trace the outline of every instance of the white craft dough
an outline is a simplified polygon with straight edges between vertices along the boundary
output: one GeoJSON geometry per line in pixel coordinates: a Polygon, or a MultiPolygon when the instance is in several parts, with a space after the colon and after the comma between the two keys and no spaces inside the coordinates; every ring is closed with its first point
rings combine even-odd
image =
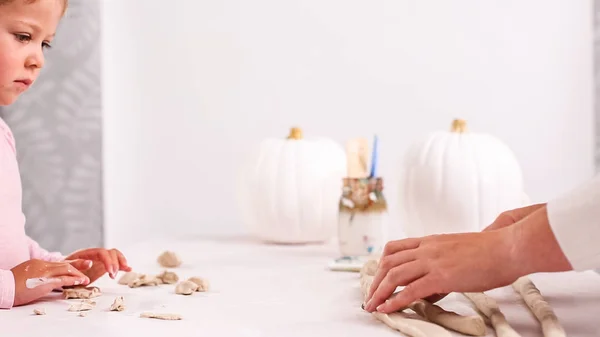
{"type": "Polygon", "coordinates": [[[205,292],[209,290],[209,284],[208,280],[198,277],[192,277],[187,280],[194,283],[198,286],[197,287],[196,291],[201,292],[205,292]]]}
{"type": "Polygon", "coordinates": [[[483,336],[487,334],[485,322],[479,315],[467,316],[463,316],[453,312],[447,311],[438,306],[423,300],[413,302],[410,306],[410,308],[422,317],[429,321],[440,325],[447,328],[461,333],[466,335],[477,336],[483,336]]]}
{"type": "Polygon", "coordinates": [[[129,282],[128,285],[131,288],[135,288],[143,286],[157,286],[161,284],[162,284],[162,280],[154,276],[144,275],[146,274],[139,274],[137,278],[129,282]]]}
{"type": "Polygon", "coordinates": [[[120,311],[118,312],[125,310],[124,300],[123,296],[116,297],[113,303],[110,308],[110,311],[120,311]]]}
{"type": "Polygon", "coordinates": [[[489,319],[491,324],[495,330],[497,337],[521,337],[509,324],[500,309],[496,301],[492,298],[483,293],[464,293],[463,295],[469,299],[476,307],[479,311],[489,319]]]}
{"type": "MultiPolygon", "coordinates": [[[[391,328],[412,337],[425,337],[429,336],[444,337],[451,337],[451,333],[442,327],[435,324],[420,320],[407,318],[399,313],[386,314],[375,311],[371,314],[391,328]]],[[[368,291],[372,281],[372,276],[364,274],[360,279],[361,291],[365,299],[368,295],[368,291]]]]}
{"type": "Polygon", "coordinates": [[[182,262],[178,255],[175,253],[171,251],[165,251],[158,257],[157,261],[162,267],[169,268],[175,268],[180,266],[182,262]]]}
{"type": "Polygon", "coordinates": [[[74,287],[72,288],[63,289],[63,294],[65,299],[88,299],[97,297],[102,295],[101,290],[97,287],[74,287]]]}
{"type": "Polygon", "coordinates": [[[179,282],[179,278],[177,274],[173,272],[167,271],[166,270],[156,277],[159,279],[165,284],[173,284],[177,283],[178,280],[179,282]]]}
{"type": "Polygon", "coordinates": [[[360,273],[361,277],[364,274],[373,276],[376,272],[378,267],[378,261],[373,259],[364,263],[363,267],[361,268],[360,273]]]}
{"type": "Polygon", "coordinates": [[[68,308],[68,311],[77,312],[83,311],[87,311],[92,309],[96,306],[96,302],[87,299],[72,305],[68,308]]]}
{"type": "Polygon", "coordinates": [[[545,301],[539,290],[529,278],[525,277],[521,277],[511,285],[524,301],[530,310],[541,324],[543,333],[545,337],[565,337],[566,333],[563,328],[549,303],[545,301]]]}
{"type": "MultiPolygon", "coordinates": [[[[412,303],[409,307],[419,315],[431,322],[452,330],[468,335],[475,336],[484,336],[486,333],[486,326],[484,321],[479,315],[467,316],[463,316],[453,312],[445,311],[444,309],[425,300],[419,300],[412,303]]],[[[362,278],[366,279],[371,283],[377,269],[377,260],[370,260],[364,264],[360,272],[362,278]]]]}
{"type": "Polygon", "coordinates": [[[46,315],[46,313],[45,309],[41,308],[37,308],[33,310],[34,314],[37,315],[46,315]]]}
{"type": "Polygon", "coordinates": [[[125,285],[127,285],[137,279],[137,278],[141,275],[135,272],[126,272],[126,273],[122,275],[120,279],[118,280],[118,284],[125,285]]]}
{"type": "Polygon", "coordinates": [[[141,319],[142,318],[149,318],[167,320],[181,320],[182,318],[183,317],[177,314],[165,313],[155,313],[145,312],[140,314],[141,319]]]}
{"type": "Polygon", "coordinates": [[[195,283],[190,281],[182,281],[176,286],[175,291],[176,294],[185,295],[190,295],[196,291],[198,287],[199,286],[195,283]]]}

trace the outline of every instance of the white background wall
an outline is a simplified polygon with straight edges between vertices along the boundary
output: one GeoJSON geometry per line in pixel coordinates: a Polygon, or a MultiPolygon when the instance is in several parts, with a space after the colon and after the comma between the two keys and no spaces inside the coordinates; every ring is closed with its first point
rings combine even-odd
{"type": "Polygon", "coordinates": [[[535,202],[549,199],[589,178],[593,173],[592,60],[591,1],[537,0],[484,1],[404,0],[217,0],[104,0],[104,127],[106,243],[110,246],[137,240],[164,236],[244,232],[235,205],[235,173],[246,151],[265,137],[285,137],[290,126],[300,125],[308,135],[329,136],[342,144],[349,137],[380,135],[381,174],[386,178],[386,194],[391,203],[396,202],[395,175],[400,157],[411,140],[431,130],[447,129],[455,116],[469,120],[470,130],[493,133],[512,147],[522,164],[528,192],[535,202]]]}

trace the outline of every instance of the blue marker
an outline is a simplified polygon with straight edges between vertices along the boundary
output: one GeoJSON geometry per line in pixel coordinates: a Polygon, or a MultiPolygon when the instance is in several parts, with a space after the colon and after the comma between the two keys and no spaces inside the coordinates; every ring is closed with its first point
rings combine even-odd
{"type": "Polygon", "coordinates": [[[378,156],[378,138],[375,134],[374,140],[372,154],[371,165],[370,178],[376,177],[376,173],[378,156]]]}

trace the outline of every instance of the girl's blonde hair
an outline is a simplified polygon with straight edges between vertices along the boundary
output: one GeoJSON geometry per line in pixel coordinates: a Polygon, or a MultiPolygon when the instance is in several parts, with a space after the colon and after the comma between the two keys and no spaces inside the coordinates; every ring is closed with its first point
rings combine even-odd
{"type": "MultiPolygon", "coordinates": [[[[61,0],[63,3],[63,9],[62,14],[64,15],[68,6],[68,0],[61,0]]],[[[0,0],[0,6],[8,4],[13,2],[16,0],[0,0]]],[[[35,2],[38,0],[20,0],[18,1],[22,1],[28,4],[30,4],[35,2]]]]}

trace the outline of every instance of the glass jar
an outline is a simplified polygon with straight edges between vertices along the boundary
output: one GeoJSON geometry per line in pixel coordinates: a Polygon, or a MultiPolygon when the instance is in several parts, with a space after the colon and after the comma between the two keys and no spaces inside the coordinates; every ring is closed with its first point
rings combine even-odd
{"type": "Polygon", "coordinates": [[[345,257],[367,257],[380,255],[387,241],[387,226],[388,214],[387,203],[382,192],[383,188],[383,180],[379,177],[371,178],[344,178],[342,195],[339,202],[338,223],[338,237],[340,253],[345,257]]]}

